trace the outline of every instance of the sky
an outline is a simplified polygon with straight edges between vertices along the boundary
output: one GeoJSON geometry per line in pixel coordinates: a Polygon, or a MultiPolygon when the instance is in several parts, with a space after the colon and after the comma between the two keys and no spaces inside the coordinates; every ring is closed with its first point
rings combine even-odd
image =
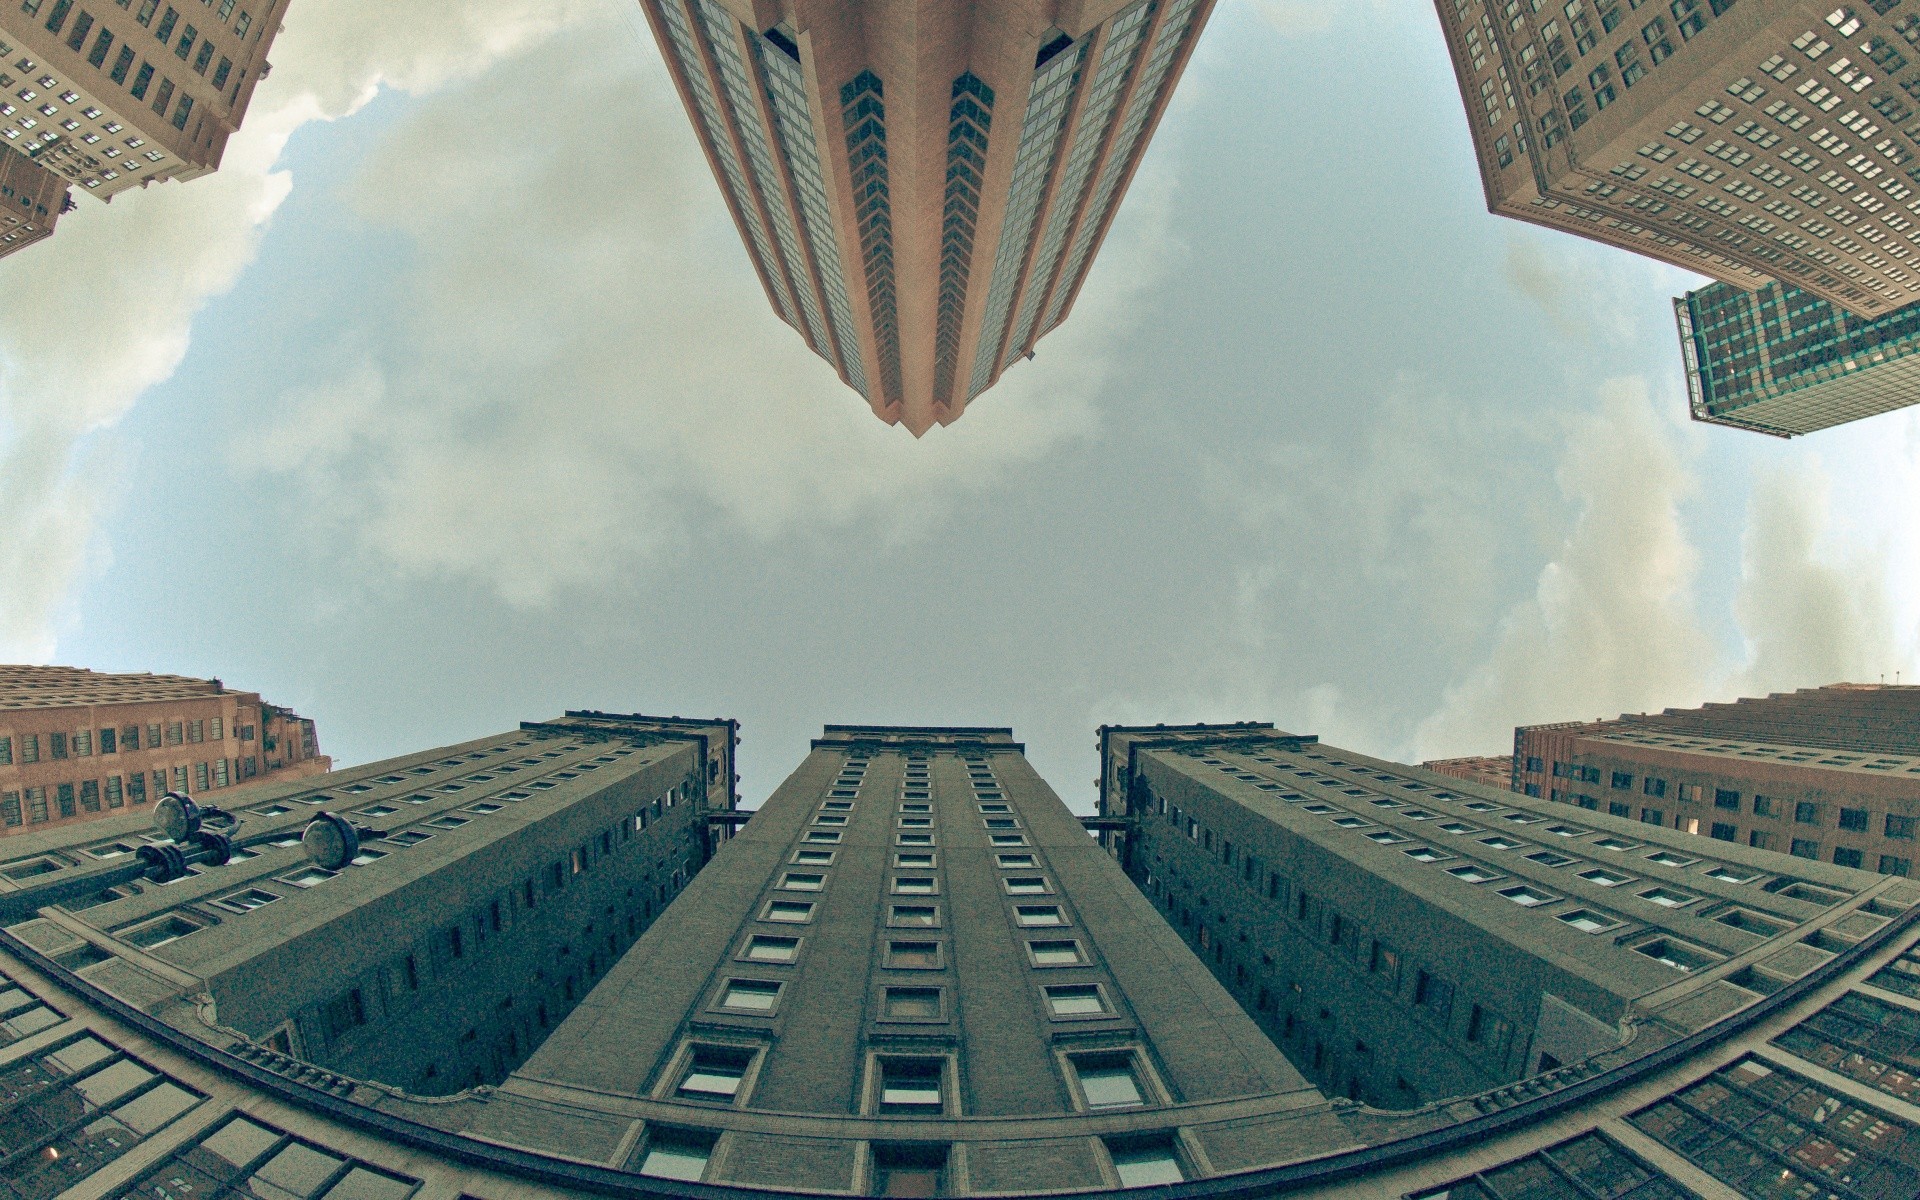
{"type": "Polygon", "coordinates": [[[919,439],[879,421],[769,309],[635,4],[620,0],[301,0],[219,174],[79,205],[49,241],[0,263],[10,294],[35,299],[0,316],[0,659],[217,677],[316,719],[323,749],[344,766],[494,732],[577,708],[739,718],[745,804],[776,787],[826,722],[1011,725],[1041,772],[1074,808],[1092,807],[1098,724],[1254,720],[1401,761],[1510,751],[1514,724],[1611,716],[1839,681],[1920,678],[1920,417],[1898,412],[1791,441],[1688,422],[1670,299],[1703,280],[1635,256],[1487,214],[1437,20],[1422,0],[1222,0],[1070,318],[956,423],[919,439]]]}

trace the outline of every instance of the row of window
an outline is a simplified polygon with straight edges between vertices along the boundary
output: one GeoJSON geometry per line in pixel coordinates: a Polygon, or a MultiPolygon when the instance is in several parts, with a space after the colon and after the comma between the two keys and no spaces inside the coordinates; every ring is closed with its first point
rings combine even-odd
{"type": "Polygon", "coordinates": [[[126,805],[143,806],[149,798],[149,778],[153,797],[163,795],[167,790],[200,792],[225,788],[259,774],[258,757],[204,761],[145,772],[94,779],[0,791],[0,826],[12,827],[114,810],[126,805]]]}
{"type": "MultiPolygon", "coordinates": [[[[97,753],[105,755],[141,750],[143,743],[147,749],[225,741],[226,727],[222,717],[186,721],[158,722],[45,734],[45,754],[49,760],[64,760],[70,757],[89,757],[97,753]]],[[[38,734],[0,735],[0,766],[15,765],[17,743],[17,762],[22,765],[36,763],[42,760],[42,735],[38,734]]],[[[253,741],[253,725],[234,725],[233,734],[240,741],[253,741]]]]}

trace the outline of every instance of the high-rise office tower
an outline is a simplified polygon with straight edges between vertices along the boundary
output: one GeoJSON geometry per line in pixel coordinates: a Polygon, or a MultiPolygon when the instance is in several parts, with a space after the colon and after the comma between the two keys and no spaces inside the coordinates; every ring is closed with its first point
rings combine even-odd
{"type": "Polygon", "coordinates": [[[1751,290],[1777,280],[1865,317],[1881,316],[1920,297],[1915,157],[1920,151],[1909,60],[1920,60],[1914,17],[1894,4],[1841,5],[1780,0],[1678,0],[1651,6],[1613,0],[1580,0],[1550,5],[1489,0],[1436,0],[1465,105],[1490,210],[1621,247],[1751,290]]]}
{"type": "Polygon", "coordinates": [[[1107,731],[1106,815],[1088,822],[1126,857],[1143,894],[1070,816],[1003,729],[834,726],[733,839],[732,723],[577,713],[517,731],[233,797],[233,828],[169,800],[161,835],[125,814],[108,825],[30,833],[0,858],[0,1198],[7,1200],[475,1200],[891,1195],[1413,1198],[1425,1200],[1724,1200],[1736,1196],[1905,1200],[1920,1189],[1920,1108],[1911,1065],[1920,1041],[1920,886],[1734,847],[1695,855],[1686,836],[1597,816],[1574,827],[1513,796],[1332,750],[1260,725],[1107,731]],[[1414,1072],[1432,1104],[1378,1106],[1347,1077],[1414,1072]],[[1364,1099],[1329,1098],[1302,1076],[1327,1078],[1364,1099]]]}
{"type": "Polygon", "coordinates": [[[812,3],[801,0],[640,0],[774,310],[885,420],[919,433],[957,418],[966,405],[1065,319],[1214,0],[1101,0],[1095,3],[812,3]]]}
{"type": "MultiPolygon", "coordinates": [[[[266,55],[289,0],[25,0],[0,9],[0,149],[20,154],[79,190],[106,200],[128,188],[160,180],[197,178],[218,168],[228,137],[239,128],[256,83],[269,71],[266,55]]],[[[29,243],[28,239],[8,243],[0,233],[0,257],[29,243]]]]}
{"type": "Polygon", "coordinates": [[[1790,437],[1904,407],[1920,399],[1920,378],[1913,353],[1920,348],[1920,304],[1911,304],[1877,317],[1862,318],[1800,289],[1773,283],[1749,292],[1717,283],[1674,300],[1692,413],[1696,420],[1790,437]]]}
{"type": "Polygon", "coordinates": [[[330,759],[319,753],[314,721],[263,701],[257,693],[228,690],[221,681],[148,674],[105,674],[79,668],[0,664],[0,838],[30,832],[49,824],[97,820],[125,808],[143,808],[170,790],[213,793],[256,779],[309,777],[330,770],[330,759]]]}
{"type": "Polygon", "coordinates": [[[1710,839],[1895,875],[1913,874],[1920,819],[1920,687],[1841,684],[1754,699],[1598,721],[1524,726],[1515,730],[1516,775],[1528,795],[1697,835],[1695,844],[1717,850],[1710,839]]]}

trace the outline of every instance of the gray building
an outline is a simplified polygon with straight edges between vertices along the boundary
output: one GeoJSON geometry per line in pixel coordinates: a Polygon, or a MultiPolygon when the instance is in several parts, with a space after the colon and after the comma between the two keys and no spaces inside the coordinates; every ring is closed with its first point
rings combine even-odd
{"type": "Polygon", "coordinates": [[[1920,398],[1920,305],[1909,304],[1876,316],[1858,316],[1816,295],[1776,282],[1749,291],[1718,282],[1674,300],[1692,415],[1696,420],[1788,437],[1903,408],[1920,398]]]}
{"type": "Polygon", "coordinates": [[[171,838],[103,825],[50,830],[0,865],[0,1200],[521,1200],[588,1196],[1071,1195],[1408,1197],[1412,1200],[1725,1200],[1739,1196],[1911,1197],[1920,1187],[1920,889],[1909,881],[1808,862],[1786,877],[1740,846],[1684,855],[1685,835],[1597,817],[1576,827],[1516,796],[1351,754],[1257,725],[1106,730],[1102,816],[1070,815],[1005,730],[832,726],[750,821],[732,810],[732,724],[573,714],[563,720],[308,781],[235,792],[232,837],[169,823],[171,838]],[[544,999],[550,1032],[520,1021],[544,999]]]}

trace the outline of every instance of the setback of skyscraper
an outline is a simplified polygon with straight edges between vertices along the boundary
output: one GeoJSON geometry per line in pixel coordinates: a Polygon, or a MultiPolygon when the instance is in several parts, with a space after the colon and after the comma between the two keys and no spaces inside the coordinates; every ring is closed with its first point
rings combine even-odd
{"type": "Polygon", "coordinates": [[[1920,1044],[1920,886],[1699,839],[1478,787],[1257,725],[1103,729],[1102,811],[1091,839],[1001,728],[829,726],[794,773],[751,815],[735,810],[732,722],[574,713],[491,737],[231,796],[225,815],[170,796],[151,831],[137,814],[22,837],[0,864],[0,1190],[5,1200],[421,1200],[607,1196],[994,1195],[1322,1196],[1675,1200],[1751,1196],[1911,1197],[1920,1186],[1920,1090],[1908,1065],[1920,1044]]]}
{"type": "Polygon", "coordinates": [[[1100,0],[1096,3],[813,4],[787,0],[641,0],[758,275],[777,314],[889,423],[903,423],[916,435],[951,420],[1064,320],[1211,9],[1214,0],[1100,0]]]}
{"type": "Polygon", "coordinates": [[[1772,283],[1750,292],[1717,283],[1674,300],[1692,415],[1697,420],[1790,437],[1903,407],[1920,400],[1920,369],[1913,357],[1920,344],[1920,304],[1910,304],[1877,317],[1859,317],[1799,288],[1772,283]]]}

